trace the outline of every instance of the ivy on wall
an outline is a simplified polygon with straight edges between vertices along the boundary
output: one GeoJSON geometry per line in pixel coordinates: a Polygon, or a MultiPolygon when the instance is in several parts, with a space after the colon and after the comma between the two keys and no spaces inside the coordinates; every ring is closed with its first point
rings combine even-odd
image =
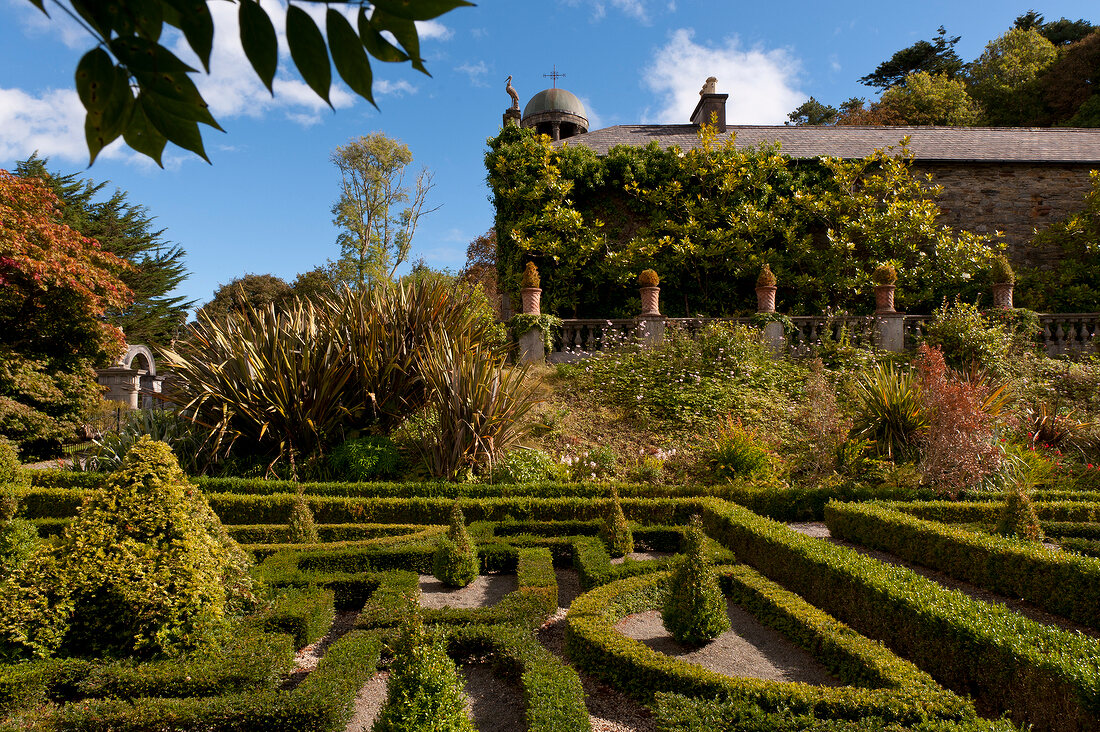
{"type": "Polygon", "coordinates": [[[714,128],[701,127],[699,146],[693,149],[619,146],[603,157],[582,146],[558,145],[530,130],[509,126],[489,142],[486,164],[496,210],[499,276],[503,292],[517,293],[519,274],[528,259],[536,262],[542,276],[543,302],[548,311],[566,317],[624,317],[640,312],[635,280],[640,269],[653,268],[661,275],[663,312],[670,315],[735,315],[755,312],[754,282],[763,264],[768,263],[779,279],[778,308],[792,314],[818,313],[828,306],[869,313],[874,305],[871,274],[877,265],[891,262],[900,272],[896,299],[899,309],[928,313],[946,297],[973,299],[986,283],[989,261],[1002,248],[988,237],[939,225],[932,179],[914,174],[905,140],[896,151],[877,151],[863,159],[792,160],[775,145],[737,149],[731,139],[721,144],[714,128]]]}

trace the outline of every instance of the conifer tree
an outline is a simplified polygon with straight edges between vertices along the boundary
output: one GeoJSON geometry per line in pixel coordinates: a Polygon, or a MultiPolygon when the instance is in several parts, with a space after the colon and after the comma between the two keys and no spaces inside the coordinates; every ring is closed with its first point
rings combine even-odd
{"type": "Polygon", "coordinates": [[[632,532],[622,510],[617,489],[612,486],[611,493],[611,502],[600,529],[599,536],[607,546],[611,556],[620,557],[633,552],[634,546],[632,532]]]}
{"type": "Polygon", "coordinates": [[[179,245],[163,240],[164,229],[157,229],[146,207],[129,201],[127,192],[117,190],[103,201],[100,196],[107,184],[81,178],[76,174],[63,174],[48,171],[49,160],[34,155],[16,164],[16,176],[23,178],[37,178],[45,182],[63,204],[58,220],[86,237],[96,240],[102,249],[129,262],[134,269],[115,273],[133,293],[133,302],[125,307],[109,309],[106,315],[109,323],[121,327],[129,344],[166,345],[172,340],[194,302],[171,294],[188,275],[184,262],[185,252],[179,245]]]}
{"type": "Polygon", "coordinates": [[[294,501],[288,523],[288,538],[290,543],[299,544],[314,544],[320,541],[313,514],[303,495],[303,491],[299,488],[294,501]]]}
{"type": "Polygon", "coordinates": [[[720,588],[715,570],[704,552],[705,537],[699,517],[694,516],[686,536],[687,549],[674,568],[662,610],[663,625],[676,640],[686,645],[700,645],[717,637],[731,628],[725,600],[720,588]]]}
{"type": "Polygon", "coordinates": [[[464,516],[456,501],[452,506],[448,534],[439,540],[433,558],[433,575],[445,584],[455,587],[462,587],[467,585],[477,577],[479,572],[479,565],[476,547],[466,529],[464,516]]]}

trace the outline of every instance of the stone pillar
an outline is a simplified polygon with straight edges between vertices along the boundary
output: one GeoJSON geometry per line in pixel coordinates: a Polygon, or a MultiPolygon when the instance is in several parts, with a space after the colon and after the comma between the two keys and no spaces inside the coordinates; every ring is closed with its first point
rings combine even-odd
{"type": "Polygon", "coordinates": [[[558,121],[553,121],[550,123],[551,127],[551,136],[552,140],[556,141],[560,140],[560,133],[561,123],[558,121]]]}
{"type": "Polygon", "coordinates": [[[904,322],[905,314],[891,311],[889,312],[876,312],[875,317],[875,326],[876,342],[879,349],[894,352],[900,352],[904,350],[904,322]]]}
{"type": "Polygon", "coordinates": [[[141,374],[140,370],[117,366],[97,370],[97,380],[100,386],[107,388],[104,398],[127,405],[133,409],[138,409],[138,396],[141,374]]]}
{"type": "Polygon", "coordinates": [[[514,126],[519,126],[521,115],[520,110],[512,108],[508,108],[503,115],[503,127],[514,126]]]}
{"type": "Polygon", "coordinates": [[[666,330],[665,316],[657,315],[647,315],[635,318],[636,326],[636,331],[639,335],[645,347],[652,347],[657,346],[663,343],[666,330]]]}
{"type": "Polygon", "coordinates": [[[536,326],[519,337],[519,359],[521,363],[538,362],[544,361],[546,357],[545,347],[542,332],[540,328],[536,326]]]}
{"type": "Polygon", "coordinates": [[[765,323],[764,330],[764,338],[774,352],[779,353],[783,351],[787,344],[783,326],[783,323],[774,321],[765,323]]]}

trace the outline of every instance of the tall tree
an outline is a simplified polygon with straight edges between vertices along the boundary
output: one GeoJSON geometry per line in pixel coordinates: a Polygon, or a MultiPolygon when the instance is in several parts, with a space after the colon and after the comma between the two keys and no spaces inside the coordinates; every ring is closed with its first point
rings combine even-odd
{"type": "Polygon", "coordinates": [[[967,126],[976,124],[982,113],[980,106],[969,96],[965,82],[939,74],[931,74],[922,71],[909,74],[902,83],[886,90],[879,100],[866,109],[862,107],[847,110],[838,117],[838,124],[845,125],[944,125],[967,126]]]}
{"type": "Polygon", "coordinates": [[[788,121],[784,125],[807,126],[831,125],[836,123],[838,115],[838,109],[832,106],[823,104],[811,96],[807,101],[788,114],[788,121]]]}
{"type": "Polygon", "coordinates": [[[1042,91],[1037,81],[1041,75],[1057,58],[1058,52],[1054,45],[1035,29],[1024,30],[1013,28],[987,44],[981,56],[968,66],[967,74],[971,95],[984,107],[987,124],[1011,126],[1030,123],[1041,115],[1043,110],[1042,91]]]}
{"type": "Polygon", "coordinates": [[[16,164],[16,173],[20,178],[40,178],[60,200],[60,221],[85,236],[97,241],[101,249],[127,261],[131,266],[116,273],[132,293],[132,302],[124,308],[107,308],[106,315],[108,322],[121,328],[128,342],[164,346],[173,338],[194,302],[171,294],[188,275],[184,262],[185,252],[179,245],[163,240],[164,229],[156,229],[146,207],[128,201],[126,192],[117,190],[104,201],[99,196],[107,184],[71,175],[48,171],[49,160],[34,156],[16,164]]]}
{"type": "Polygon", "coordinates": [[[884,89],[902,83],[909,74],[919,71],[944,75],[952,79],[958,74],[964,65],[954,49],[962,36],[948,37],[944,26],[940,25],[935,38],[931,41],[922,40],[893,54],[890,59],[879,64],[875,71],[863,77],[859,81],[868,86],[884,89]]]}
{"type": "Polygon", "coordinates": [[[212,299],[201,307],[199,311],[206,314],[214,321],[224,320],[229,313],[238,311],[245,305],[254,308],[261,308],[273,303],[278,305],[293,296],[291,286],[280,277],[270,274],[254,274],[250,273],[221,285],[215,291],[212,299]]]}
{"type": "Polygon", "coordinates": [[[413,158],[408,146],[379,132],[357,138],[336,148],[330,159],[341,174],[341,195],[332,210],[335,225],[342,229],[337,240],[341,248],[342,276],[350,283],[361,286],[370,281],[392,279],[398,267],[407,259],[412,239],[421,216],[439,209],[425,209],[427,196],[433,186],[431,173],[426,167],[417,173],[411,189],[405,182],[405,172],[413,158]]]}
{"type": "Polygon", "coordinates": [[[1088,21],[1083,19],[1072,21],[1067,18],[1063,17],[1056,21],[1045,22],[1042,14],[1034,10],[1029,11],[1017,17],[1014,23],[1014,28],[1026,31],[1033,29],[1041,34],[1055,46],[1063,46],[1072,44],[1082,40],[1100,28],[1088,21]]]}
{"type": "Polygon", "coordinates": [[[1042,123],[1080,127],[1100,127],[1100,31],[1095,31],[1085,38],[1062,49],[1057,60],[1044,71],[1037,84],[1041,89],[1048,116],[1042,123]]]}
{"type": "Polygon", "coordinates": [[[104,365],[120,353],[124,342],[119,329],[103,321],[107,309],[125,309],[131,293],[115,274],[128,266],[125,261],[100,249],[97,243],[58,221],[59,200],[47,186],[36,178],[22,179],[0,169],[0,434],[19,442],[25,457],[47,457],[59,453],[62,442],[75,437],[82,418],[100,397],[93,365],[104,365]]]}
{"type": "MultiPolygon", "coordinates": [[[[55,0],[57,7],[91,35],[94,47],[79,60],[75,76],[76,88],[86,110],[85,133],[92,163],[104,147],[121,135],[127,145],[159,163],[168,140],[206,159],[199,123],[221,130],[189,75],[196,72],[159,42],[166,26],[182,33],[182,38],[209,74],[215,27],[206,0],[114,0],[110,3],[81,0],[55,0]]],[[[466,0],[374,0],[369,14],[367,3],[353,0],[331,3],[326,11],[325,36],[302,6],[287,3],[285,25],[291,60],[312,90],[328,104],[333,63],[347,87],[373,104],[372,75],[368,54],[383,62],[409,62],[413,68],[427,74],[419,47],[419,37],[415,22],[435,18],[460,6],[471,6],[466,0]],[[358,10],[355,28],[348,20],[347,12],[358,10]]],[[[271,94],[279,60],[277,37],[273,23],[258,0],[239,0],[238,20],[242,52],[271,94]]],[[[28,0],[46,14],[45,0],[28,0]]],[[[178,34],[170,32],[163,36],[174,40],[178,34]]]]}

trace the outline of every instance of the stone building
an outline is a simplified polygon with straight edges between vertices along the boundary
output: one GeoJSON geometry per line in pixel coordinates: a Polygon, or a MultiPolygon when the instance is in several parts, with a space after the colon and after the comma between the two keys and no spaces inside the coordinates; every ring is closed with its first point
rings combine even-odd
{"type": "Polygon", "coordinates": [[[524,108],[520,124],[523,128],[532,128],[556,141],[571,138],[576,135],[588,132],[588,121],[584,107],[578,98],[567,90],[554,87],[541,91],[534,95],[524,108]]]}
{"type": "MultiPolygon", "coordinates": [[[[1058,253],[1038,251],[1026,246],[1035,232],[1081,208],[1089,184],[1089,171],[1100,167],[1100,129],[1048,128],[982,128],[976,127],[786,126],[726,125],[725,107],[728,94],[717,94],[709,78],[688,124],[658,125],[620,125],[573,135],[564,144],[585,146],[602,155],[616,145],[644,146],[654,141],[666,148],[674,145],[686,150],[699,145],[698,125],[717,118],[720,143],[733,135],[738,148],[778,142],[783,152],[793,158],[837,157],[857,158],[900,143],[907,136],[917,170],[931,173],[944,190],[938,201],[946,224],[981,233],[1003,232],[1012,260],[1021,263],[1041,265],[1058,253]]],[[[528,110],[547,106],[544,96],[550,89],[530,100],[528,110]]]]}

